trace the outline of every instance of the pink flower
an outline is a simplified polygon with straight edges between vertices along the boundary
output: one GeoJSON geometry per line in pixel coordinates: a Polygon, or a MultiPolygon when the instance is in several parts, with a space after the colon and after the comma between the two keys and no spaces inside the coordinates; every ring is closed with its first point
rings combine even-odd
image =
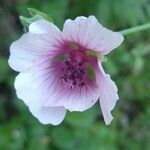
{"type": "Polygon", "coordinates": [[[108,30],[101,25],[93,15],[89,17],[78,17],[74,20],[67,19],[61,32],[54,24],[53,24],[45,20],[40,20],[32,23],[29,27],[29,32],[25,34],[17,41],[13,43],[10,48],[10,53],[9,64],[11,68],[19,72],[20,72],[15,81],[15,87],[17,95],[29,108],[31,112],[41,123],[46,124],[51,123],[49,124],[57,125],[61,123],[65,116],[66,110],[73,111],[84,111],[88,109],[92,106],[99,100],[103,116],[106,124],[110,124],[113,118],[111,112],[115,105],[118,99],[117,88],[115,84],[111,79],[109,75],[105,73],[101,64],[102,63],[100,57],[107,54],[121,44],[123,40],[123,36],[119,33],[108,30]]]}

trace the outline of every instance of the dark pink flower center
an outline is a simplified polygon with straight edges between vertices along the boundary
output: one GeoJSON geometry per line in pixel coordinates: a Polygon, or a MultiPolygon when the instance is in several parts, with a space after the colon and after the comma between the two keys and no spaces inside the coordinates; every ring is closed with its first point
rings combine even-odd
{"type": "Polygon", "coordinates": [[[91,50],[89,54],[89,50],[86,49],[75,43],[71,43],[73,42],[65,44],[65,46],[61,47],[61,52],[55,57],[57,60],[57,62],[59,62],[56,67],[59,67],[59,71],[60,79],[62,79],[64,82],[72,87],[77,86],[81,87],[85,86],[85,85],[95,81],[95,67],[97,63],[97,57],[94,55],[93,54],[91,50]]]}
{"type": "Polygon", "coordinates": [[[83,79],[83,78],[85,74],[86,70],[85,66],[83,62],[79,62],[72,60],[74,61],[68,60],[64,62],[66,63],[65,64],[63,68],[62,67],[63,76],[60,78],[64,79],[65,82],[69,82],[73,84],[72,85],[84,86],[85,84],[84,80],[83,79]]]}

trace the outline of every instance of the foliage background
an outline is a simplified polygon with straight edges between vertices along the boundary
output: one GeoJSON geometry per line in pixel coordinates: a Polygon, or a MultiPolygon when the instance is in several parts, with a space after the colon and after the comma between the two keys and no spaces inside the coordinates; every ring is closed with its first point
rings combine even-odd
{"type": "Polygon", "coordinates": [[[145,23],[150,21],[150,0],[41,0],[0,0],[0,149],[3,150],[56,150],[121,150],[150,150],[150,66],[150,31],[147,31],[130,35],[125,38],[124,44],[114,51],[108,56],[108,61],[104,63],[105,69],[112,77],[118,86],[120,98],[113,112],[114,120],[110,126],[105,126],[98,104],[94,107],[82,113],[68,112],[67,116],[62,124],[56,127],[49,125],[42,125],[30,114],[27,107],[23,103],[23,102],[17,99],[13,85],[14,80],[17,73],[11,70],[8,66],[9,47],[12,42],[20,37],[23,33],[23,28],[18,18],[19,14],[28,16],[26,8],[31,7],[36,8],[47,13],[55,20],[55,24],[62,28],[65,19],[70,18],[74,19],[77,16],[82,15],[86,16],[95,15],[104,26],[116,31],[145,23]]]}

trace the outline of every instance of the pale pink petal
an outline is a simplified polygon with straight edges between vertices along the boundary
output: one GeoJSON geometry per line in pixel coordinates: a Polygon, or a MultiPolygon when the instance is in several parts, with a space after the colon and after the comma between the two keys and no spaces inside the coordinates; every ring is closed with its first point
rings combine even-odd
{"type": "Polygon", "coordinates": [[[30,107],[29,108],[31,112],[41,123],[46,124],[58,125],[59,124],[63,121],[66,114],[66,109],[63,107],[42,107],[39,109],[34,108],[30,107]]]}
{"type": "MultiPolygon", "coordinates": [[[[56,89],[59,89],[61,87],[61,83],[59,83],[59,78],[55,77],[55,74],[53,74],[53,71],[49,69],[50,60],[45,60],[40,62],[35,66],[37,67],[31,68],[33,69],[29,72],[20,73],[16,78],[15,83],[15,87],[18,98],[19,98],[24,101],[24,103],[28,106],[32,107],[33,104],[33,107],[40,108],[41,106],[45,106],[45,103],[51,99],[56,92],[58,97],[58,95],[62,94],[57,91],[60,91],[56,89]]],[[[54,100],[56,100],[56,97],[54,97],[54,100]]]]}
{"type": "Polygon", "coordinates": [[[41,61],[41,64],[39,63],[29,72],[20,73],[16,78],[15,81],[15,87],[17,95],[17,96],[25,102],[25,104],[31,107],[31,105],[35,106],[36,108],[41,106],[42,104],[44,107],[45,102],[46,102],[52,97],[55,92],[54,90],[59,88],[59,85],[61,88],[61,85],[57,83],[60,80],[54,80],[55,77],[53,73],[49,68],[49,60],[43,60],[45,61],[41,61]]]}
{"type": "Polygon", "coordinates": [[[113,31],[106,29],[108,28],[103,28],[101,33],[102,39],[99,43],[95,49],[97,50],[98,49],[102,49],[100,50],[101,54],[106,55],[111,51],[119,46],[121,46],[119,45],[123,42],[124,38],[121,33],[117,32],[113,32],[113,31]]]}
{"type": "MultiPolygon", "coordinates": [[[[70,111],[83,111],[88,109],[94,105],[99,98],[100,94],[99,89],[100,91],[99,86],[97,83],[97,81],[95,81],[92,85],[86,85],[82,87],[72,87],[66,84],[62,79],[58,78],[54,79],[55,78],[51,76],[48,81],[49,85],[48,91],[50,96],[48,101],[45,104],[45,106],[62,106],[69,110],[70,111]]],[[[98,77],[96,75],[96,80],[99,80],[98,79],[98,77]]]]}
{"type": "Polygon", "coordinates": [[[69,19],[65,22],[63,30],[63,38],[68,41],[72,41],[80,44],[88,49],[92,50],[97,51],[104,55],[108,54],[109,52],[117,47],[121,44],[123,40],[123,36],[120,33],[116,32],[112,32],[112,31],[107,29],[100,24],[97,19],[93,16],[87,17],[89,18],[84,17],[80,16],[82,17],[78,17],[74,20],[69,19]]]}
{"type": "Polygon", "coordinates": [[[37,88],[38,83],[39,84],[38,80],[35,80],[33,74],[31,73],[21,73],[16,77],[15,82],[14,86],[15,84],[16,93],[19,99],[23,100],[26,105],[29,106],[33,105],[33,107],[40,107],[42,103],[42,99],[38,99],[38,94],[40,94],[36,92],[37,88]]]}
{"type": "Polygon", "coordinates": [[[44,97],[47,97],[47,101],[43,102],[44,104],[44,106],[62,106],[71,111],[82,111],[86,110],[91,107],[95,104],[99,97],[99,90],[98,85],[88,86],[88,85],[82,88],[78,87],[74,88],[72,88],[64,83],[64,82],[60,77],[62,76],[57,76],[49,67],[49,71],[46,73],[46,72],[40,72],[35,73],[37,77],[38,80],[43,80],[43,82],[42,86],[38,87],[38,88],[42,90],[43,92],[44,97]],[[44,78],[40,79],[39,77],[41,76],[42,78],[44,75],[44,78]],[[49,74],[47,73],[49,72],[50,72],[49,74]]]}
{"type": "Polygon", "coordinates": [[[117,100],[119,99],[117,91],[118,91],[118,90],[114,82],[113,82],[108,74],[105,74],[101,73],[99,77],[100,91],[100,97],[99,99],[100,105],[104,119],[104,120],[107,125],[110,124],[113,118],[111,114],[111,112],[115,106],[117,100]]]}
{"type": "Polygon", "coordinates": [[[47,21],[47,20],[42,19],[37,21],[36,21],[30,24],[29,28],[29,32],[33,33],[34,34],[40,34],[49,33],[55,35],[55,34],[59,34],[60,31],[59,28],[52,23],[47,21]]]}
{"type": "Polygon", "coordinates": [[[89,108],[95,104],[99,97],[99,89],[97,84],[96,84],[92,86],[86,86],[82,88],[79,88],[71,89],[71,87],[67,86],[66,85],[62,79],[53,71],[54,67],[49,67],[50,61],[46,61],[48,62],[44,64],[42,68],[35,68],[32,73],[22,73],[17,76],[15,83],[15,87],[17,92],[17,96],[21,99],[29,106],[33,105],[37,107],[42,105],[43,106],[53,107],[54,106],[63,106],[67,109],[71,111],[83,111],[89,108]]]}
{"type": "Polygon", "coordinates": [[[43,34],[35,35],[31,33],[26,33],[28,34],[24,34],[20,39],[15,42],[12,43],[10,47],[10,56],[8,61],[11,68],[15,70],[20,72],[29,71],[33,65],[34,65],[36,61],[39,61],[43,56],[48,54],[50,51],[54,51],[58,48],[55,45],[55,43],[58,41],[55,39],[55,35],[53,38],[53,34],[43,34]]]}
{"type": "Polygon", "coordinates": [[[88,109],[94,105],[97,101],[99,97],[99,92],[98,87],[85,87],[80,89],[80,88],[72,90],[68,88],[69,89],[62,89],[57,91],[62,93],[61,94],[57,94],[57,92],[53,93],[52,97],[51,98],[45,105],[46,106],[62,106],[69,110],[70,111],[84,111],[88,109]]]}
{"type": "Polygon", "coordinates": [[[79,89],[79,88],[71,92],[70,90],[70,94],[68,96],[64,96],[63,101],[63,106],[67,109],[71,111],[84,111],[92,107],[97,101],[99,97],[99,90],[98,86],[96,87],[85,87],[81,89],[79,89]]]}
{"type": "MultiPolygon", "coordinates": [[[[29,108],[31,112],[38,120],[44,124],[48,124],[49,123],[55,125],[56,125],[60,124],[63,120],[65,116],[66,112],[65,108],[61,107],[47,107],[43,106],[43,102],[46,101],[47,101],[47,95],[49,96],[48,93],[46,94],[43,90],[46,90],[42,88],[40,88],[39,84],[40,82],[33,77],[35,76],[31,73],[20,73],[16,78],[15,83],[15,87],[18,98],[19,98],[24,101],[24,102],[29,108]]],[[[47,92],[49,91],[45,91],[47,92]]]]}
{"type": "Polygon", "coordinates": [[[18,40],[12,43],[10,47],[10,56],[8,61],[11,68],[15,70],[20,72],[29,71],[36,61],[37,61],[44,55],[48,54],[49,51],[54,51],[59,48],[56,47],[56,46],[58,42],[58,38],[60,37],[61,33],[59,29],[53,24],[45,20],[40,20],[35,22],[34,22],[30,25],[29,29],[29,33],[25,34],[18,40]]]}

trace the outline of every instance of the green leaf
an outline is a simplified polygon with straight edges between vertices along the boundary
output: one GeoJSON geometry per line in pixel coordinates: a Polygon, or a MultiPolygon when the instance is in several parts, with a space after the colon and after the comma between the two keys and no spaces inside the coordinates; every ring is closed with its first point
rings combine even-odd
{"type": "Polygon", "coordinates": [[[44,19],[45,19],[50,22],[53,22],[52,18],[47,14],[38,10],[34,8],[28,8],[28,10],[32,17],[36,16],[37,15],[44,19]]]}

